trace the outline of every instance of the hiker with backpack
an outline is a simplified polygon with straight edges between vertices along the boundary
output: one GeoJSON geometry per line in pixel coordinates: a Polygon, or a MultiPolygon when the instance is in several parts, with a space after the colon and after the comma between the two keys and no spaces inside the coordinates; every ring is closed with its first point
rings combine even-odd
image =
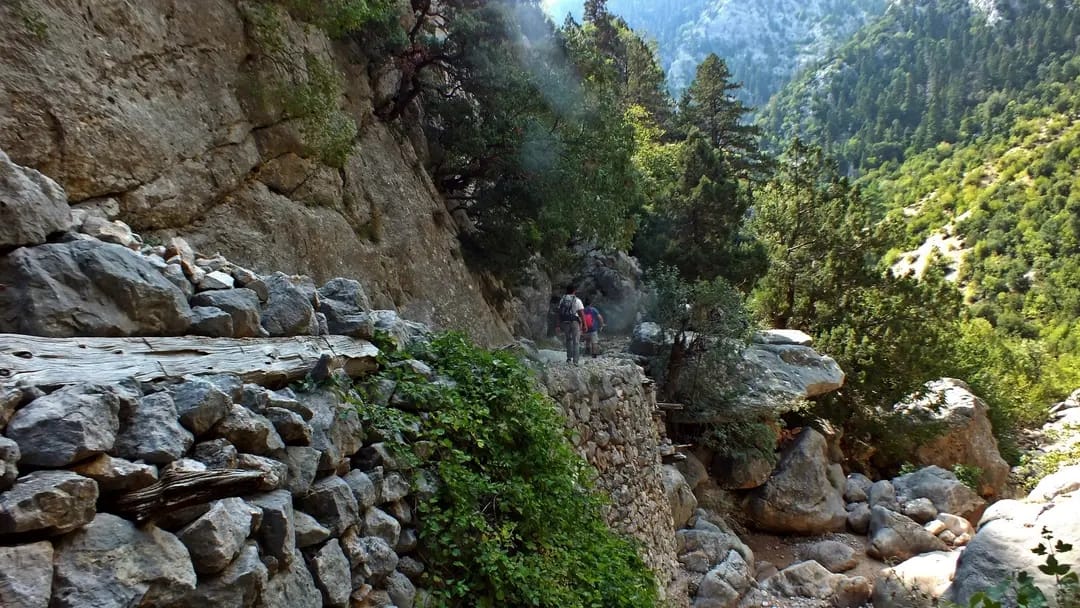
{"type": "Polygon", "coordinates": [[[565,294],[559,302],[558,307],[559,325],[564,336],[564,341],[566,350],[567,362],[578,365],[580,361],[580,339],[585,322],[584,313],[584,306],[582,302],[576,295],[576,286],[572,284],[567,287],[565,294]]]}
{"type": "Polygon", "coordinates": [[[590,299],[586,298],[584,302],[583,320],[585,329],[585,343],[588,354],[595,358],[600,355],[599,348],[599,333],[606,324],[598,309],[593,306],[590,299]]]}

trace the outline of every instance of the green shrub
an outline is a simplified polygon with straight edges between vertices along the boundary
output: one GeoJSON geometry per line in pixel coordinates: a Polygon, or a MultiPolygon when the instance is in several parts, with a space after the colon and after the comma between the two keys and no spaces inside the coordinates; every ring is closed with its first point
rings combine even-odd
{"type": "Polygon", "coordinates": [[[410,440],[399,444],[421,476],[432,476],[439,480],[437,493],[417,505],[423,559],[428,567],[423,584],[433,592],[435,606],[509,606],[634,608],[652,606],[657,602],[656,582],[631,543],[609,530],[601,515],[602,501],[590,484],[595,472],[574,452],[566,436],[563,419],[551,400],[538,393],[530,373],[508,353],[491,353],[472,346],[461,334],[444,334],[415,356],[428,360],[442,380],[434,384],[407,366],[388,367],[359,388],[369,398],[356,400],[367,428],[384,437],[410,440]],[[395,396],[408,402],[421,414],[406,413],[372,403],[381,379],[396,381],[395,396]]]}
{"type": "Polygon", "coordinates": [[[976,466],[961,464],[957,464],[952,467],[952,471],[959,481],[978,493],[983,472],[981,468],[976,466]]]}

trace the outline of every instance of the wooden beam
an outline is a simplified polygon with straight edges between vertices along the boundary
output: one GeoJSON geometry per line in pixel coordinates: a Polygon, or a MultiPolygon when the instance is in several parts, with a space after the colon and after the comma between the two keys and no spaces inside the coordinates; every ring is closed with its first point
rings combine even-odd
{"type": "Polygon", "coordinates": [[[250,494],[258,491],[266,473],[261,471],[226,469],[200,472],[166,472],[161,479],[148,487],[125,494],[116,501],[113,508],[120,513],[141,523],[161,517],[176,510],[225,498],[250,494]]]}
{"type": "Polygon", "coordinates": [[[0,333],[0,386],[56,386],[89,382],[107,384],[133,377],[143,383],[192,375],[225,373],[238,375],[246,382],[268,385],[283,385],[303,378],[326,354],[331,358],[333,367],[340,367],[353,378],[375,368],[378,349],[368,341],[342,336],[310,336],[258,339],[208,338],[195,336],[108,338],[92,337],[50,338],[0,333]]]}
{"type": "Polygon", "coordinates": [[[683,404],[662,402],[657,402],[657,408],[662,410],[669,411],[679,411],[685,409],[685,407],[683,404]]]}

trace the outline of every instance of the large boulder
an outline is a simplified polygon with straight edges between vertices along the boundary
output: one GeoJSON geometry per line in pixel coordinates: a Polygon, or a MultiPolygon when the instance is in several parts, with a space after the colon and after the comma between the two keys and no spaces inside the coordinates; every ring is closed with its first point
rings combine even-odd
{"type": "Polygon", "coordinates": [[[828,473],[829,463],[826,454],[827,448],[825,438],[815,430],[806,428],[799,436],[783,453],[775,472],[765,485],[750,494],[747,504],[749,517],[752,524],[761,529],[778,533],[817,534],[843,530],[848,517],[840,491],[830,481],[828,473]]]}
{"type": "Polygon", "coordinates": [[[761,587],[783,597],[798,598],[831,599],[843,595],[852,595],[852,587],[865,589],[865,597],[869,597],[870,583],[862,577],[850,577],[829,572],[825,567],[814,561],[803,561],[788,567],[764,581],[761,587]]]}
{"type": "Polygon", "coordinates": [[[986,507],[986,502],[976,494],[973,490],[957,479],[953,473],[936,466],[930,466],[891,480],[901,504],[917,498],[928,498],[938,511],[962,516],[972,521],[976,521],[986,507]]]}
{"type": "Polygon", "coordinates": [[[643,272],[637,260],[621,251],[607,252],[594,248],[584,254],[581,272],[575,279],[580,296],[592,298],[592,302],[601,312],[610,330],[614,332],[625,333],[634,327],[638,314],[644,306],[646,295],[642,280],[643,272]]]}
{"type": "Polygon", "coordinates": [[[952,573],[956,570],[956,563],[961,554],[959,551],[938,551],[915,556],[896,566],[882,570],[874,584],[872,597],[874,608],[933,608],[939,605],[939,600],[949,587],[952,573]]]}
{"type": "Polygon", "coordinates": [[[744,350],[742,357],[750,379],[749,393],[742,400],[750,407],[762,410],[766,413],[774,413],[796,403],[837,390],[843,385],[845,374],[833,358],[819,353],[811,347],[794,344],[758,344],[754,343],[744,350]]]}
{"type": "Polygon", "coordinates": [[[87,526],[57,541],[55,548],[52,608],[128,608],[132,606],[168,605],[196,587],[196,575],[185,547],[175,536],[152,525],[139,528],[130,522],[110,514],[101,513],[87,526]]]}
{"type": "Polygon", "coordinates": [[[904,515],[880,506],[876,506],[871,509],[871,515],[869,528],[870,542],[867,551],[869,555],[881,560],[905,560],[916,555],[933,551],[946,551],[948,548],[946,544],[913,520],[904,515]]]}
{"type": "Polygon", "coordinates": [[[692,608],[732,608],[737,605],[740,597],[751,587],[753,580],[751,567],[737,551],[731,549],[719,563],[706,574],[699,584],[696,596],[692,608]]]}
{"type": "Polygon", "coordinates": [[[44,243],[49,235],[67,230],[72,227],[72,218],[63,189],[55,182],[37,171],[13,163],[4,152],[0,149],[0,250],[17,247],[44,243]]]}
{"type": "Polygon", "coordinates": [[[277,272],[262,279],[268,288],[269,296],[261,311],[261,326],[272,336],[296,336],[310,333],[312,319],[315,312],[308,297],[297,285],[297,281],[281,272],[277,272]]]}
{"type": "Polygon", "coordinates": [[[19,444],[22,464],[46,467],[61,467],[112,449],[119,429],[120,400],[113,391],[105,387],[90,385],[73,385],[39,398],[17,411],[6,429],[6,435],[19,444]]]}
{"type": "Polygon", "coordinates": [[[18,249],[0,259],[0,283],[7,285],[0,295],[0,331],[51,337],[91,336],[182,335],[191,325],[192,313],[183,293],[142,256],[122,246],[93,240],[82,240],[18,249]]]}
{"type": "Polygon", "coordinates": [[[209,511],[179,531],[176,535],[187,548],[193,561],[196,572],[201,575],[214,574],[221,572],[230,564],[240,551],[252,528],[253,508],[239,498],[227,498],[213,503],[209,511]]]}
{"type": "Polygon", "coordinates": [[[20,478],[11,489],[0,494],[0,537],[28,533],[33,533],[53,536],[66,533],[87,524],[94,518],[98,493],[97,484],[92,480],[67,471],[37,471],[20,478]]]}
{"type": "Polygon", "coordinates": [[[919,445],[913,455],[914,462],[920,465],[935,465],[948,469],[956,465],[975,466],[981,471],[978,491],[980,495],[988,497],[1000,495],[1008,480],[1010,468],[1000,454],[988,415],[988,406],[984,401],[972,393],[969,386],[957,379],[945,378],[927,383],[925,390],[896,406],[899,411],[908,412],[940,423],[946,428],[942,434],[919,445]]]}
{"type": "MultiPolygon", "coordinates": [[[[1050,606],[1057,606],[1054,590],[1054,578],[1037,570],[1046,558],[1033,554],[1031,550],[1047,541],[1040,535],[1045,527],[1054,539],[1080,547],[1080,493],[1060,495],[1050,502],[999,501],[984,516],[973,539],[960,556],[952,585],[944,596],[949,600],[966,606],[972,595],[1022,571],[1032,576],[1035,583],[1045,594],[1050,606]]],[[[1066,553],[1061,561],[1067,563],[1072,556],[1066,553]]]]}
{"type": "Polygon", "coordinates": [[[668,342],[664,332],[659,324],[652,322],[644,322],[634,327],[631,342],[629,348],[629,352],[638,355],[652,357],[660,354],[668,342]]]}
{"type": "Polygon", "coordinates": [[[48,540],[36,543],[10,546],[0,546],[0,584],[0,606],[7,608],[47,608],[51,594],[53,570],[53,546],[48,540]]]}
{"type": "Polygon", "coordinates": [[[194,436],[180,424],[175,403],[168,393],[161,392],[147,395],[139,399],[136,406],[128,411],[121,418],[121,429],[117,437],[114,450],[117,455],[130,460],[140,460],[153,464],[163,465],[183,457],[194,442],[194,436]]]}
{"type": "Polygon", "coordinates": [[[671,507],[674,529],[682,528],[692,516],[697,506],[697,500],[691,488],[679,470],[672,465],[663,465],[662,479],[665,495],[671,507]]]}

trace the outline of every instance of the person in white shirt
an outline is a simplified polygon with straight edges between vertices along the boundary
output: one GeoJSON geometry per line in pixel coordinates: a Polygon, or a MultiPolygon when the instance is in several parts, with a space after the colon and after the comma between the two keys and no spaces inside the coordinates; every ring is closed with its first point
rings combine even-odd
{"type": "Polygon", "coordinates": [[[567,363],[580,364],[580,345],[582,329],[585,325],[584,312],[584,306],[582,302],[576,295],[576,286],[572,284],[566,288],[566,293],[560,301],[558,307],[559,325],[563,333],[567,359],[567,363]]]}

